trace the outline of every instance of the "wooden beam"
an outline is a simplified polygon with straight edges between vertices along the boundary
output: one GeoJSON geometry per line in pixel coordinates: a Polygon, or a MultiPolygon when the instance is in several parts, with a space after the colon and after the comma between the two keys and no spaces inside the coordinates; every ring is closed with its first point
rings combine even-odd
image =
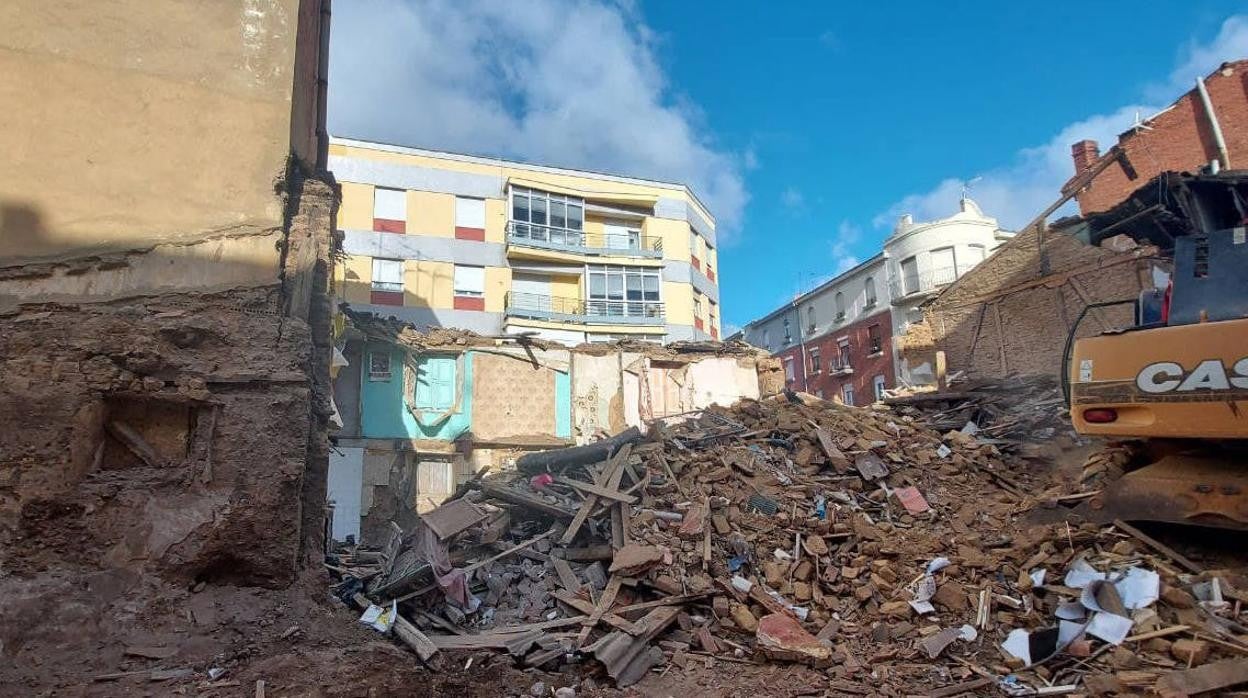
{"type": "Polygon", "coordinates": [[[1116,528],[1130,535],[1156,551],[1161,553],[1190,572],[1197,574],[1203,573],[1203,569],[1198,565],[1171,548],[1152,538],[1136,528],[1119,519],[1115,519],[1113,523],[1116,528]]]}
{"type": "Polygon", "coordinates": [[[582,492],[595,495],[604,498],[631,504],[637,501],[636,497],[631,496],[610,488],[589,483],[561,476],[556,476],[555,481],[572,487],[582,492]]]}

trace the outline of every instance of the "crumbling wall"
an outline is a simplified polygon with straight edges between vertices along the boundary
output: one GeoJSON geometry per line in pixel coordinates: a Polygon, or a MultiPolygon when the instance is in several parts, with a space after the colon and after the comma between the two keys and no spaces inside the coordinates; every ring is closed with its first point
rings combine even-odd
{"type": "Polygon", "coordinates": [[[8,668],[0,670],[0,686],[34,675],[47,656],[88,650],[147,625],[164,623],[170,596],[199,583],[277,588],[292,584],[304,567],[319,570],[326,492],[330,314],[327,286],[331,264],[333,188],[324,182],[300,179],[294,174],[285,200],[291,210],[281,244],[273,249],[268,284],[208,293],[152,294],[82,303],[31,302],[0,311],[0,405],[0,468],[0,592],[0,637],[8,668]]]}
{"type": "MultiPolygon", "coordinates": [[[[1077,317],[1088,304],[1104,301],[1134,299],[1143,288],[1150,288],[1154,248],[1140,248],[1123,253],[1090,246],[1058,231],[1041,232],[1033,228],[1019,234],[925,307],[925,327],[918,334],[931,333],[931,345],[917,342],[902,348],[909,362],[928,361],[936,349],[945,351],[949,371],[965,371],[969,377],[1000,377],[1011,373],[1058,375],[1066,339],[1077,317]]],[[[1092,311],[1078,329],[1080,338],[1131,324],[1133,311],[1129,305],[1092,311]]]]}

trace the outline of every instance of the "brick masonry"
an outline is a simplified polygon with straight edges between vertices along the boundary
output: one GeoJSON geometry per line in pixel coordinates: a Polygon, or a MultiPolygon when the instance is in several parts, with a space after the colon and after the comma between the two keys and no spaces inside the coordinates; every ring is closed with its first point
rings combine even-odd
{"type": "MultiPolygon", "coordinates": [[[[903,346],[903,355],[912,362],[931,361],[935,350],[945,350],[949,371],[964,371],[972,378],[999,377],[1014,373],[1059,375],[1064,347],[1071,326],[1089,302],[1135,299],[1143,288],[1151,287],[1150,268],[1155,262],[1155,248],[1142,248],[1123,254],[1087,245],[1063,233],[1049,229],[1039,241],[1034,227],[1017,236],[935,299],[926,307],[922,337],[930,330],[931,343],[903,346]],[[1041,258],[1047,258],[1047,273],[1042,273],[1041,258]]],[[[1081,324],[1078,336],[1090,336],[1105,330],[1128,325],[1133,320],[1131,306],[1093,310],[1081,324]]]]}
{"type": "Polygon", "coordinates": [[[890,312],[886,310],[833,330],[806,342],[808,362],[812,351],[818,349],[821,367],[819,372],[809,371],[807,377],[807,392],[821,394],[828,399],[841,396],[844,386],[851,385],[854,395],[854,404],[861,406],[871,404],[875,399],[873,381],[876,376],[884,376],[885,387],[895,386],[895,372],[893,362],[890,312]],[[840,358],[840,341],[848,341],[850,374],[832,370],[840,358]],[[872,351],[871,333],[873,326],[878,333],[879,351],[872,351]]]}
{"type": "MultiPolygon", "coordinates": [[[[1193,88],[1181,97],[1168,109],[1146,123],[1147,129],[1130,130],[1120,136],[1116,147],[1123,155],[1095,177],[1076,197],[1083,215],[1105,211],[1122,201],[1142,185],[1164,171],[1194,171],[1218,157],[1213,131],[1197,90],[1193,88]]],[[[1248,59],[1225,64],[1206,78],[1205,82],[1234,168],[1248,167],[1248,59]]],[[[1076,175],[1095,162],[1096,152],[1088,148],[1093,142],[1083,141],[1071,148],[1076,165],[1076,175]]],[[[1107,152],[1103,157],[1114,157],[1114,152],[1107,152]]]]}

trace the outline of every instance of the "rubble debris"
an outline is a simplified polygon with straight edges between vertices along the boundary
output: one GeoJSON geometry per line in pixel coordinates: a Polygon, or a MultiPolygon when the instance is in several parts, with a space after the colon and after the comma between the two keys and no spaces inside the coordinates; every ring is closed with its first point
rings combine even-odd
{"type": "Polygon", "coordinates": [[[839,687],[852,686],[868,672],[894,688],[930,685],[935,696],[994,685],[1018,694],[1061,695],[1106,676],[1125,690],[1148,690],[1168,673],[1248,652],[1239,627],[1241,606],[1227,575],[1195,575],[1129,531],[1116,526],[1037,524],[1023,517],[1045,497],[1031,478],[1023,444],[1003,444],[1001,422],[936,419],[940,432],[914,407],[857,409],[798,395],[704,410],[675,423],[657,423],[643,436],[581,463],[549,461],[550,470],[500,472],[481,477],[458,500],[494,514],[441,540],[417,528],[403,533],[391,572],[380,574],[385,556],[357,549],[341,551],[329,561],[342,586],[361,585],[371,604],[399,603],[395,631],[409,620],[438,650],[493,648],[511,653],[519,666],[546,667],[588,661],[624,688],[664,664],[685,668],[699,662],[799,662],[826,670],[839,687]],[[445,548],[452,572],[416,564],[431,537],[445,548]],[[465,594],[458,598],[436,581],[447,574],[462,574],[465,594]]]}

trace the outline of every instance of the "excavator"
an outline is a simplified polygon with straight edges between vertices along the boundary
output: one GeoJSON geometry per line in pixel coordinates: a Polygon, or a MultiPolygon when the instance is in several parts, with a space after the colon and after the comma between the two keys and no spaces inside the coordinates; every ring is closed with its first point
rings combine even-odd
{"type": "Polygon", "coordinates": [[[1079,317],[1068,337],[1063,365],[1063,381],[1074,429],[1081,434],[1133,441],[1133,457],[1121,477],[1108,483],[1086,503],[1085,511],[1092,520],[1156,521],[1248,531],[1248,227],[1248,210],[1242,186],[1183,187],[1181,215],[1167,220],[1173,234],[1175,220],[1186,218],[1172,237],[1173,269],[1165,289],[1147,290],[1134,300],[1091,304],[1079,317]],[[1096,308],[1133,302],[1134,326],[1076,339],[1080,321],[1096,308]]]}

